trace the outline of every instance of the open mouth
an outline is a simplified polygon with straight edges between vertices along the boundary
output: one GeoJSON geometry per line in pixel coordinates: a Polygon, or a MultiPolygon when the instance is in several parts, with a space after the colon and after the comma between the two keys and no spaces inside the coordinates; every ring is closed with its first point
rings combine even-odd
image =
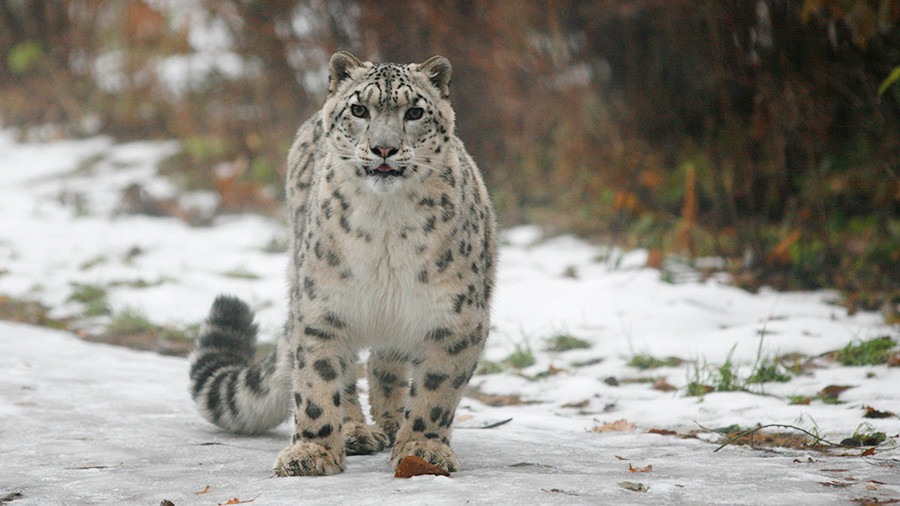
{"type": "Polygon", "coordinates": [[[404,169],[392,167],[390,164],[383,163],[375,168],[367,167],[365,168],[367,176],[380,177],[399,177],[403,175],[404,169]]]}

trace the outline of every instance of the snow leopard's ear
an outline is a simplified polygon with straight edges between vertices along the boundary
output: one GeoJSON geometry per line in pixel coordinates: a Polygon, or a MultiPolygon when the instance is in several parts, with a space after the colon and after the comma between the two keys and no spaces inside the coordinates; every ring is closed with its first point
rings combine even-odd
{"type": "Polygon", "coordinates": [[[434,56],[419,65],[419,70],[426,75],[433,86],[439,90],[442,98],[449,98],[449,89],[451,78],[452,67],[448,59],[442,56],[434,56]]]}
{"type": "Polygon", "coordinates": [[[363,65],[363,62],[349,52],[345,51],[339,51],[332,55],[329,62],[329,93],[334,94],[337,90],[340,84],[349,77],[352,70],[363,65]]]}

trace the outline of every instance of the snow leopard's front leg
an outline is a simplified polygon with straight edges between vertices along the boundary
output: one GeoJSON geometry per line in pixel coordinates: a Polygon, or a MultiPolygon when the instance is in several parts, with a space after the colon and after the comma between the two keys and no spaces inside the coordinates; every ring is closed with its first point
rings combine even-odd
{"type": "Polygon", "coordinates": [[[410,386],[408,403],[402,424],[397,435],[392,455],[392,462],[395,468],[404,457],[414,455],[448,471],[457,471],[459,463],[450,445],[452,426],[456,410],[463,392],[475,369],[486,338],[485,325],[479,325],[466,331],[457,333],[447,328],[435,328],[425,338],[424,353],[418,366],[414,360],[413,380],[410,386]]]}
{"type": "Polygon", "coordinates": [[[275,462],[273,471],[278,476],[308,476],[337,474],[345,469],[345,450],[342,432],[343,411],[342,399],[348,367],[353,366],[353,356],[347,352],[343,326],[340,321],[331,315],[324,314],[319,317],[307,317],[293,325],[292,337],[293,353],[292,385],[294,394],[294,428],[290,445],[281,452],[275,462]]]}

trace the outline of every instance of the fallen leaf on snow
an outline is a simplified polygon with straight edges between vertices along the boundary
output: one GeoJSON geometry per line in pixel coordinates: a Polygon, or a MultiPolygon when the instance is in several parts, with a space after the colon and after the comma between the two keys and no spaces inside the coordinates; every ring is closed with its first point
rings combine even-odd
{"type": "Polygon", "coordinates": [[[648,488],[645,484],[626,481],[617,483],[619,486],[628,490],[638,492],[647,492],[648,488]]]}
{"type": "Polygon", "coordinates": [[[651,388],[657,390],[665,392],[669,392],[676,391],[678,388],[670,384],[663,378],[658,378],[653,384],[651,388]]]}
{"type": "Polygon", "coordinates": [[[398,465],[395,474],[395,478],[409,478],[414,476],[427,475],[450,476],[449,472],[428,462],[421,458],[413,455],[410,455],[403,458],[398,465]]]}
{"type": "Polygon", "coordinates": [[[873,447],[867,449],[861,453],[861,456],[865,457],[874,455],[876,452],[875,448],[873,447]]]}
{"type": "Polygon", "coordinates": [[[250,503],[255,501],[258,496],[252,499],[244,500],[240,500],[240,499],[236,497],[229,500],[224,503],[219,503],[218,506],[225,506],[241,504],[250,503]]]}
{"type": "Polygon", "coordinates": [[[853,387],[854,386],[838,385],[829,385],[822,389],[818,394],[819,397],[832,399],[836,399],[845,391],[853,387]]]}
{"type": "Polygon", "coordinates": [[[492,407],[509,406],[529,404],[534,404],[538,401],[523,401],[520,396],[516,394],[507,395],[487,394],[479,391],[473,388],[467,390],[465,395],[492,407]]]}
{"type": "Polygon", "coordinates": [[[672,430],[652,428],[648,430],[648,433],[663,435],[677,435],[677,432],[672,430]]]}
{"type": "Polygon", "coordinates": [[[609,422],[602,425],[596,426],[592,429],[592,432],[612,432],[631,431],[636,429],[636,426],[624,419],[620,419],[613,422],[609,422]]]}
{"type": "Polygon", "coordinates": [[[547,373],[552,376],[557,375],[564,372],[568,371],[564,368],[560,368],[556,367],[551,364],[548,368],[547,373]]]}
{"type": "Polygon", "coordinates": [[[456,416],[456,421],[466,421],[474,418],[474,416],[470,414],[465,414],[457,417],[456,416]]]}
{"type": "MultiPolygon", "coordinates": [[[[900,366],[900,352],[895,352],[890,354],[886,363],[890,367],[896,367],[900,366]]],[[[900,500],[895,500],[899,502],[900,500]]]]}
{"type": "Polygon", "coordinates": [[[618,455],[614,455],[614,456],[617,460],[622,461],[627,460],[627,458],[618,455]]]}
{"type": "Polygon", "coordinates": [[[206,485],[206,487],[199,491],[193,493],[196,495],[200,495],[208,493],[211,489],[211,487],[210,485],[206,485]]]}
{"type": "Polygon", "coordinates": [[[896,414],[892,412],[886,411],[880,411],[875,409],[870,406],[865,406],[866,411],[863,417],[868,418],[876,419],[887,418],[896,416],[896,414]]]}
{"type": "Polygon", "coordinates": [[[819,484],[827,487],[838,488],[844,488],[848,487],[852,485],[852,483],[848,482],[844,482],[834,481],[835,480],[828,482],[819,482],[819,484]]]}
{"type": "Polygon", "coordinates": [[[900,503],[900,499],[880,499],[873,497],[868,498],[859,498],[853,499],[850,501],[857,504],[861,504],[865,506],[872,506],[888,504],[896,504],[900,503]]]}
{"type": "Polygon", "coordinates": [[[793,448],[797,449],[809,446],[810,442],[810,436],[804,433],[784,432],[769,432],[760,430],[752,431],[746,431],[739,428],[723,433],[728,440],[727,444],[738,445],[747,445],[756,448],[770,448],[774,447],[793,448]]]}
{"type": "Polygon", "coordinates": [[[646,466],[642,468],[638,467],[638,468],[633,467],[630,463],[629,466],[629,471],[631,472],[644,473],[652,472],[653,468],[652,464],[646,466]]]}
{"type": "Polygon", "coordinates": [[[574,408],[579,409],[584,408],[588,406],[590,402],[588,398],[580,402],[578,402],[568,403],[561,406],[561,407],[566,408],[574,408]]]}

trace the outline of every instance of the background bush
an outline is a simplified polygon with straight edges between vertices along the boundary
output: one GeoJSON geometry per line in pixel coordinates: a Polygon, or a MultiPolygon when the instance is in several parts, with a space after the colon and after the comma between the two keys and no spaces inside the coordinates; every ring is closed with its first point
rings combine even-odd
{"type": "Polygon", "coordinates": [[[653,265],[668,253],[720,257],[739,283],[752,288],[764,283],[781,288],[839,287],[853,306],[897,308],[900,288],[900,86],[889,79],[900,63],[900,0],[597,0],[593,1],[479,0],[378,2],[373,0],[204,0],[193,2],[86,0],[3,0],[0,7],[0,122],[27,133],[181,139],[184,150],[167,164],[167,171],[187,188],[211,188],[221,193],[224,211],[277,209],[286,152],[297,126],[324,98],[324,67],[332,51],[345,48],[373,61],[421,61],[433,54],[447,55],[454,64],[453,100],[458,113],[458,132],[485,172],[505,224],[528,222],[651,248],[653,265]],[[192,77],[173,90],[172,75],[192,77]]]}

